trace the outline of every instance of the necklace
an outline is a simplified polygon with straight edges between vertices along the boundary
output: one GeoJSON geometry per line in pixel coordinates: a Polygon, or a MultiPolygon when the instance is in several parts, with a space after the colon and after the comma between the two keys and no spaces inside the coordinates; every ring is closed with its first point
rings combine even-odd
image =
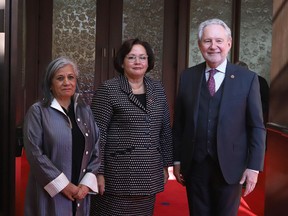
{"type": "Polygon", "coordinates": [[[139,83],[133,83],[129,82],[130,85],[132,89],[132,92],[135,94],[141,94],[145,92],[144,85],[143,81],[140,85],[136,85],[139,83]]]}

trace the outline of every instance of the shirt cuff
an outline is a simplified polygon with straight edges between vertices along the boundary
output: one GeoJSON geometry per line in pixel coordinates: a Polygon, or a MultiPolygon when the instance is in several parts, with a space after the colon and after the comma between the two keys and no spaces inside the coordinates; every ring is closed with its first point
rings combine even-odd
{"type": "Polygon", "coordinates": [[[53,197],[61,191],[69,184],[69,180],[67,178],[64,174],[65,173],[61,173],[59,176],[46,185],[44,188],[49,194],[52,198],[53,197]]]}
{"type": "Polygon", "coordinates": [[[255,173],[259,173],[259,171],[257,170],[255,170],[247,168],[247,170],[249,170],[255,172],[255,173]]]}
{"type": "Polygon", "coordinates": [[[84,176],[80,182],[80,184],[84,185],[90,188],[94,193],[98,193],[98,185],[96,176],[92,173],[91,172],[87,172],[84,176]]]}

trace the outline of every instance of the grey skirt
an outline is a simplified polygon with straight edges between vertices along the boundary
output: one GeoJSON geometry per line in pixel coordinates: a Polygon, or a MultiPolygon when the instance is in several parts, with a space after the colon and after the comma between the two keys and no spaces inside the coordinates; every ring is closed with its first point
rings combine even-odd
{"type": "Polygon", "coordinates": [[[118,196],[107,194],[103,195],[91,195],[91,201],[90,216],[151,216],[153,215],[155,200],[155,195],[135,196],[136,195],[118,196]]]}

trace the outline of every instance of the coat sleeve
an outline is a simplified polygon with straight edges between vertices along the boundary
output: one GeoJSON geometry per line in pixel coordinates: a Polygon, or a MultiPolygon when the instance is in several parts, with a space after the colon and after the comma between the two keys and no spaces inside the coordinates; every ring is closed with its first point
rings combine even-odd
{"type": "Polygon", "coordinates": [[[165,167],[172,166],[173,164],[173,151],[172,132],[170,119],[170,115],[169,108],[166,96],[164,89],[163,88],[164,100],[164,112],[163,119],[162,128],[160,136],[160,144],[163,160],[163,166],[165,167]]]}
{"type": "Polygon", "coordinates": [[[57,168],[45,154],[43,150],[43,130],[41,110],[38,105],[33,104],[27,113],[24,124],[24,145],[26,154],[30,167],[30,171],[40,185],[47,190],[48,193],[52,196],[61,191],[69,182],[68,178],[57,168]]]}
{"type": "Polygon", "coordinates": [[[182,119],[183,119],[184,112],[182,106],[182,98],[181,100],[182,94],[181,89],[183,84],[181,84],[182,79],[182,76],[181,75],[178,87],[178,93],[176,97],[174,112],[173,131],[173,153],[174,161],[181,161],[180,154],[181,142],[182,144],[183,127],[184,123],[182,119]]]}
{"type": "Polygon", "coordinates": [[[91,122],[90,123],[92,128],[91,128],[94,132],[93,131],[92,151],[90,160],[88,164],[87,169],[91,172],[96,175],[97,174],[100,167],[101,162],[100,145],[100,131],[95,121],[92,113],[90,109],[89,110],[89,118],[91,122]]]}
{"type": "Polygon", "coordinates": [[[100,174],[104,174],[104,159],[105,147],[107,140],[107,133],[110,122],[113,115],[113,109],[109,101],[109,98],[108,87],[104,84],[98,88],[94,95],[92,99],[91,107],[95,121],[99,127],[101,135],[100,138],[100,150],[101,154],[100,159],[101,157],[101,163],[100,168],[98,172],[100,174]]]}
{"type": "Polygon", "coordinates": [[[83,177],[80,182],[80,184],[83,184],[89,187],[92,191],[97,193],[98,192],[98,188],[96,176],[100,167],[101,160],[100,155],[100,134],[99,129],[95,121],[94,120],[93,115],[90,109],[89,107],[88,111],[89,115],[88,116],[89,121],[90,119],[91,131],[93,131],[93,138],[91,144],[91,155],[89,161],[87,165],[87,171],[83,177]]]}
{"type": "Polygon", "coordinates": [[[264,161],[265,147],[265,143],[266,131],[263,122],[262,110],[261,105],[261,100],[259,88],[259,82],[256,74],[251,85],[251,89],[250,89],[247,101],[247,129],[249,132],[249,147],[248,168],[261,171],[263,169],[264,161]]]}

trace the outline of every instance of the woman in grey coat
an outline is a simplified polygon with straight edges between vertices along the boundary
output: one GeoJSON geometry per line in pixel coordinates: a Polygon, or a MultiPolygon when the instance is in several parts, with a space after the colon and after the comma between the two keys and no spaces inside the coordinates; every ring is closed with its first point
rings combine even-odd
{"type": "Polygon", "coordinates": [[[109,216],[149,216],[153,215],[155,195],[164,190],[164,185],[168,178],[168,167],[172,165],[172,136],[170,124],[170,118],[168,105],[164,89],[161,83],[146,76],[146,72],[150,71],[154,65],[154,55],[150,45],[146,42],[136,39],[131,39],[124,42],[117,54],[115,60],[115,68],[119,72],[119,76],[104,82],[97,90],[92,102],[91,108],[101,132],[101,138],[100,145],[101,147],[102,161],[98,176],[99,195],[94,196],[91,203],[92,210],[90,215],[109,216]]]}
{"type": "Polygon", "coordinates": [[[70,60],[64,57],[60,57],[51,62],[48,67],[45,75],[43,88],[44,92],[44,99],[32,105],[26,114],[24,128],[24,144],[27,157],[30,166],[30,170],[25,202],[25,215],[30,216],[70,216],[75,215],[84,216],[89,215],[90,205],[90,197],[89,193],[95,193],[98,191],[96,175],[100,166],[99,137],[99,131],[97,126],[94,121],[92,113],[90,109],[81,99],[77,92],[76,94],[78,70],[76,65],[70,60]]]}

